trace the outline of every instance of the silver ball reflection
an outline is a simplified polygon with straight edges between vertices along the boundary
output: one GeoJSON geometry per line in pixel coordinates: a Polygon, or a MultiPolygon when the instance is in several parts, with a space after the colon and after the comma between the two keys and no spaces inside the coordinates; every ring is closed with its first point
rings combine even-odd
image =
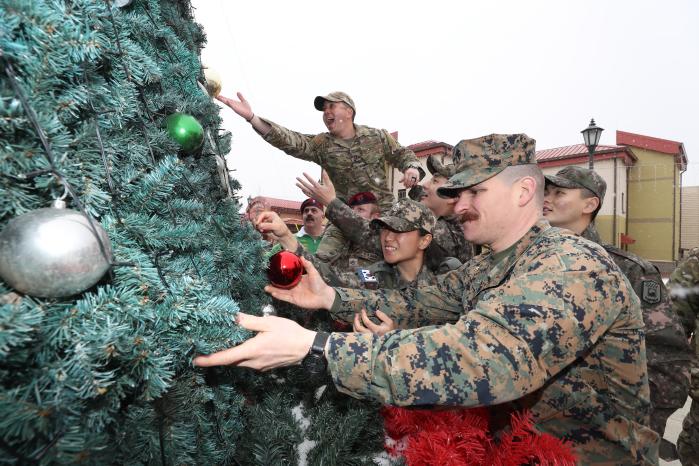
{"type": "Polygon", "coordinates": [[[97,221],[92,221],[101,241],[101,245],[87,218],[80,212],[63,208],[42,208],[24,214],[11,220],[0,233],[0,277],[15,290],[32,296],[53,298],[69,296],[82,292],[97,283],[109,268],[111,259],[111,245],[108,235],[97,221]]]}

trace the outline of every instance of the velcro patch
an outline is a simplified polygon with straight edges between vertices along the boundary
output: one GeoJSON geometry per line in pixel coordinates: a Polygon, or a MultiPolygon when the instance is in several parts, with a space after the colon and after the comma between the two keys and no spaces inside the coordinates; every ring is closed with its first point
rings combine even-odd
{"type": "Polygon", "coordinates": [[[656,304],[660,302],[661,298],[661,293],[660,284],[654,281],[648,280],[644,280],[642,283],[642,295],[641,297],[643,301],[649,304],[656,304]]]}

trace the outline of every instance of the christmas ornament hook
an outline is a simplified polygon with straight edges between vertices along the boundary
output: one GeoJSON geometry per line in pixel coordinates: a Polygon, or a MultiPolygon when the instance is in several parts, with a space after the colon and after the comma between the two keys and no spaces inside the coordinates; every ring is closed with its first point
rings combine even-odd
{"type": "Polygon", "coordinates": [[[67,205],[67,203],[65,200],[68,194],[68,190],[64,183],[63,185],[64,189],[64,190],[62,195],[58,198],[54,199],[51,205],[52,208],[61,209],[65,209],[67,205]]]}

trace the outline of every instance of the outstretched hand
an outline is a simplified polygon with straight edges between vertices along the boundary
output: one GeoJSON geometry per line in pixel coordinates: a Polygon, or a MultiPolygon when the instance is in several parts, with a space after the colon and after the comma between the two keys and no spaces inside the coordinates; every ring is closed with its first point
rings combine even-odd
{"type": "Polygon", "coordinates": [[[216,96],[217,101],[218,100],[230,108],[236,113],[242,117],[247,121],[250,121],[254,116],[254,114],[249,103],[240,92],[237,92],[237,96],[239,100],[232,99],[221,95],[216,96]]]}
{"type": "Polygon", "coordinates": [[[195,366],[206,367],[226,365],[235,365],[264,371],[275,368],[298,364],[309,351],[315,337],[316,332],[304,328],[292,320],[274,316],[258,317],[238,312],[236,321],[242,327],[259,333],[254,337],[235,347],[208,355],[204,355],[194,358],[193,362],[195,366]]]}
{"type": "Polygon", "coordinates": [[[275,298],[295,305],[307,309],[330,309],[335,299],[335,290],[324,282],[318,271],[311,262],[301,257],[306,273],[301,279],[298,285],[290,289],[283,289],[268,285],[265,287],[265,291],[275,298]]]}
{"type": "Polygon", "coordinates": [[[398,327],[394,324],[393,320],[380,310],[375,311],[376,316],[381,322],[381,324],[376,324],[369,319],[366,309],[362,309],[361,314],[354,314],[353,330],[356,332],[367,333],[372,333],[381,336],[388,332],[396,329],[398,327]]]}
{"type": "Polygon", "coordinates": [[[420,174],[417,168],[410,167],[406,169],[403,173],[404,177],[400,180],[406,188],[410,188],[418,184],[420,178],[420,174]]]}
{"type": "Polygon", "coordinates": [[[321,177],[322,184],[316,181],[307,173],[303,173],[305,179],[298,177],[296,178],[297,182],[296,184],[307,197],[313,198],[327,207],[336,197],[336,192],[333,184],[325,170],[323,170],[321,177]]]}

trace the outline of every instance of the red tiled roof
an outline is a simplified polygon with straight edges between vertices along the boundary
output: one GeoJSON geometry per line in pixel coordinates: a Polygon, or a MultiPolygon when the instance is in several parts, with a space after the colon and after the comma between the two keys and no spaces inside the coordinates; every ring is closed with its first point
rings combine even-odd
{"type": "Polygon", "coordinates": [[[249,204],[260,201],[270,208],[275,208],[294,210],[299,210],[302,202],[300,201],[294,201],[263,196],[257,196],[249,201],[249,204]]]}
{"type": "MultiPolygon", "coordinates": [[[[588,156],[588,148],[583,144],[577,144],[575,145],[567,146],[556,148],[540,150],[536,152],[536,158],[537,162],[581,156],[588,156]]],[[[600,154],[621,151],[625,151],[626,147],[621,146],[598,145],[595,150],[595,155],[600,154]]]]}
{"type": "Polygon", "coordinates": [[[425,157],[437,153],[445,153],[449,154],[454,147],[444,142],[437,141],[431,140],[421,142],[410,145],[407,148],[411,149],[415,153],[417,157],[425,157]]]}
{"type": "Polygon", "coordinates": [[[616,130],[616,143],[620,145],[626,145],[654,151],[668,154],[677,155],[681,153],[681,147],[682,143],[674,141],[658,138],[637,134],[616,130]]]}

